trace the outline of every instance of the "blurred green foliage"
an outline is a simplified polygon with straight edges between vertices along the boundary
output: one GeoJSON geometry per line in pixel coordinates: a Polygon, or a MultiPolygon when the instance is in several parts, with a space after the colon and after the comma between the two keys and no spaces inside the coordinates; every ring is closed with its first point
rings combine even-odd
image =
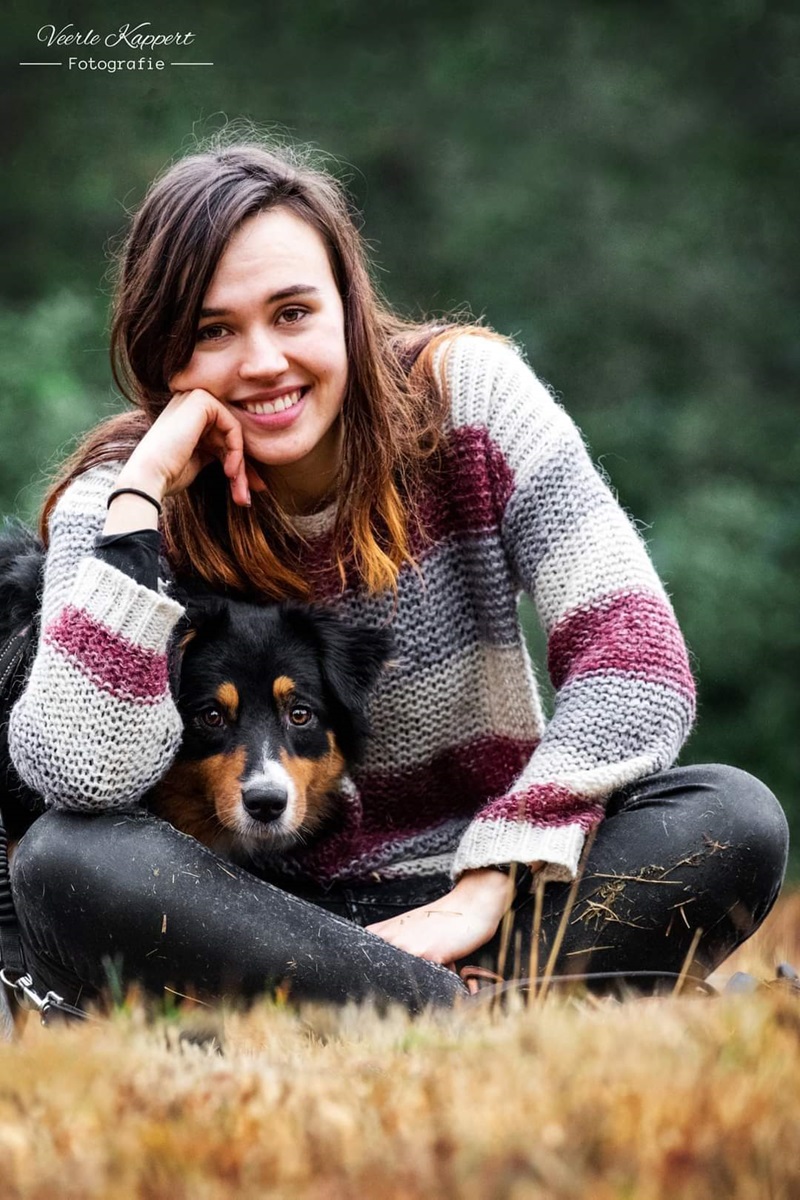
{"type": "Polygon", "coordinates": [[[106,74],[17,66],[40,57],[35,30],[53,18],[17,1],[6,19],[4,243],[0,360],[6,419],[0,450],[2,510],[35,514],[44,475],[61,458],[67,442],[115,405],[106,360],[108,248],[154,173],[200,134],[241,116],[329,150],[362,209],[385,293],[408,314],[467,307],[524,344],[535,367],[561,394],[626,505],[637,516],[674,601],[697,663],[701,720],[683,760],[723,760],[751,769],[775,789],[800,832],[799,627],[796,595],[800,562],[800,442],[795,433],[798,368],[798,144],[800,12],[791,2],[667,0],[659,5],[572,0],[559,4],[464,0],[312,0],[304,5],[199,12],[189,0],[172,0],[164,14],[86,0],[69,14],[77,28],[116,29],[124,21],[151,20],[156,31],[195,30],[191,59],[214,61],[214,67],[106,74]]]}

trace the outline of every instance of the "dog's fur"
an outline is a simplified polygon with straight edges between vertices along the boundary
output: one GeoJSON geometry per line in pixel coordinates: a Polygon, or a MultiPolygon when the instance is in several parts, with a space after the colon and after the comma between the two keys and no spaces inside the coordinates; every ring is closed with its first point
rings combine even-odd
{"type": "MultiPolygon", "coordinates": [[[[317,833],[335,813],[332,798],[345,771],[360,761],[368,734],[367,702],[391,651],[389,631],[349,625],[323,610],[287,603],[261,606],[185,591],[178,596],[188,611],[174,647],[180,663],[176,699],[185,734],[175,763],[145,801],[150,810],[226,857],[245,858],[258,849],[276,852],[317,833]]],[[[0,535],[0,649],[21,626],[36,630],[43,554],[34,536],[20,529],[0,535]]],[[[42,802],[19,780],[8,756],[7,732],[9,709],[21,690],[36,647],[32,635],[14,685],[0,700],[0,801],[9,838],[17,840],[42,810],[42,802]]]]}

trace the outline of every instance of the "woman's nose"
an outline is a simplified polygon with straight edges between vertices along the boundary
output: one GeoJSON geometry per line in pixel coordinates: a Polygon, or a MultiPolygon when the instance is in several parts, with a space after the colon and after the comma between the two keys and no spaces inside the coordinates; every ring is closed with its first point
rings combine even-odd
{"type": "Polygon", "coordinates": [[[240,378],[247,379],[279,375],[288,369],[289,363],[279,337],[267,330],[258,330],[249,335],[242,345],[242,356],[239,366],[240,378]]]}

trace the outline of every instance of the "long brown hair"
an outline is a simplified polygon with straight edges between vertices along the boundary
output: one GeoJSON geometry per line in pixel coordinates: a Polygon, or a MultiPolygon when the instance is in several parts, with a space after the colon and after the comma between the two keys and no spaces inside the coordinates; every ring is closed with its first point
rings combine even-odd
{"type": "MultiPolygon", "coordinates": [[[[295,150],[268,148],[251,139],[241,144],[217,145],[179,160],[154,182],[134,216],[119,256],[110,344],[114,380],[135,410],[106,419],[87,436],[48,492],[40,520],[40,533],[46,542],[51,510],[64,489],[81,473],[99,464],[125,460],[171,398],[167,382],[192,356],[202,301],[230,237],[248,217],[279,207],[289,210],[315,229],[323,239],[343,304],[348,362],[348,384],[343,406],[343,458],[336,490],[339,502],[332,549],[343,584],[351,566],[370,592],[396,586],[400,565],[413,560],[408,529],[419,517],[416,500],[424,465],[438,451],[444,415],[441,389],[433,376],[433,349],[443,336],[443,326],[402,321],[380,298],[371,279],[365,249],[344,190],[330,173],[310,164],[295,150]]],[[[273,489],[254,494],[251,510],[233,504],[224,475],[216,462],[202,471],[190,487],[166,501],[162,526],[167,557],[177,574],[197,575],[211,585],[265,598],[310,597],[311,585],[299,569],[299,538],[273,489]]]]}

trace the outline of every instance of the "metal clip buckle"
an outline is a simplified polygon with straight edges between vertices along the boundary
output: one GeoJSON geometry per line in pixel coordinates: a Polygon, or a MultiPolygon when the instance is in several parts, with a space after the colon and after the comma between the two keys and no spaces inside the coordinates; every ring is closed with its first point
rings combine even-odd
{"type": "Polygon", "coordinates": [[[63,998],[55,992],[50,989],[43,998],[38,992],[33,985],[32,977],[28,974],[24,974],[15,979],[10,978],[9,972],[4,967],[0,972],[0,981],[15,992],[17,1003],[25,1010],[39,1012],[43,1024],[46,1023],[48,1014],[51,1009],[61,1010],[72,1012],[71,1006],[67,1006],[63,998]]]}
{"type": "Polygon", "coordinates": [[[41,1023],[47,1026],[49,1018],[53,1012],[57,1013],[67,1014],[74,1017],[84,1018],[84,1014],[72,1006],[67,1004],[61,996],[51,990],[47,992],[42,1002],[40,1013],[41,1023]]]}
{"type": "Polygon", "coordinates": [[[32,977],[28,974],[23,974],[12,980],[7,969],[1,969],[0,978],[5,985],[13,990],[16,994],[17,1003],[23,1008],[29,1011],[34,1010],[41,1011],[44,1005],[44,1001],[34,987],[32,977]]]}

